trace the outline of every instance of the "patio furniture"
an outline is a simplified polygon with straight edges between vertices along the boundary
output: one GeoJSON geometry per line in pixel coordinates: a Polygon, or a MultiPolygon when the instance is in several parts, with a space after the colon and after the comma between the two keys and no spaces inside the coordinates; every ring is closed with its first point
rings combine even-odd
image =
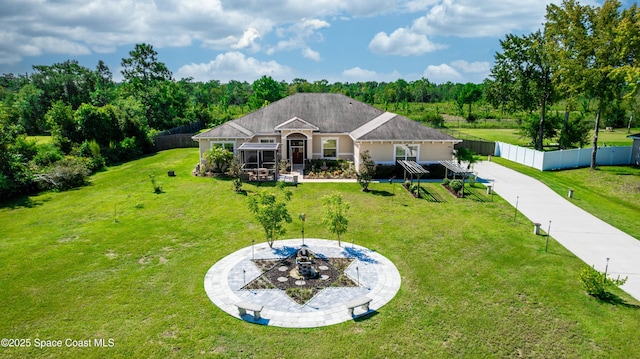
{"type": "Polygon", "coordinates": [[[366,314],[369,310],[369,305],[372,300],[371,298],[364,296],[363,297],[357,298],[345,304],[347,305],[349,315],[353,317],[354,315],[354,309],[357,307],[361,307],[366,312],[360,315],[366,314]]]}
{"type": "Polygon", "coordinates": [[[236,303],[235,305],[238,309],[241,317],[245,315],[247,310],[251,311],[254,313],[253,318],[254,316],[254,321],[258,321],[261,317],[261,312],[263,308],[263,306],[250,303],[243,301],[236,303]]]}
{"type": "Polygon", "coordinates": [[[265,168],[259,168],[258,171],[258,180],[262,181],[263,180],[269,180],[269,170],[265,168]]]}

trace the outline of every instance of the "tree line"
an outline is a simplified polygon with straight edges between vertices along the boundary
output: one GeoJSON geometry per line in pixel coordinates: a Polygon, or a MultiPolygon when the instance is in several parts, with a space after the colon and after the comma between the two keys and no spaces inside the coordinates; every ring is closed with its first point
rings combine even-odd
{"type": "Polygon", "coordinates": [[[639,57],[640,49],[640,15],[636,4],[622,10],[619,0],[607,0],[600,6],[585,6],[574,0],[564,0],[561,5],[548,4],[543,29],[530,34],[518,35],[508,34],[501,42],[502,52],[496,54],[490,77],[485,83],[485,96],[494,106],[534,113],[526,130],[538,150],[543,148],[543,139],[557,137],[562,148],[585,143],[589,129],[583,118],[571,118],[570,113],[576,109],[580,98],[586,98],[596,103],[595,124],[593,128],[591,169],[596,167],[597,139],[603,117],[608,120],[607,127],[622,127],[626,111],[630,112],[629,127],[635,110],[638,106],[637,87],[640,77],[639,57]],[[564,116],[560,119],[548,116],[548,109],[553,103],[564,103],[564,116]]]}
{"type": "MultiPolygon", "coordinates": [[[[561,148],[585,145],[593,127],[594,162],[598,132],[603,118],[606,127],[623,127],[625,118],[632,118],[638,103],[637,83],[640,79],[637,55],[640,51],[640,20],[636,5],[623,10],[618,0],[607,0],[601,7],[584,6],[573,0],[564,0],[561,5],[547,5],[546,21],[542,30],[526,35],[506,34],[489,77],[482,83],[453,83],[435,84],[424,78],[415,81],[330,83],[326,80],[313,81],[297,78],[288,83],[264,76],[251,83],[233,80],[225,83],[215,80],[200,83],[189,78],[176,80],[150,44],[137,44],[121,62],[123,81],[115,82],[110,69],[101,60],[92,70],[73,60],[47,65],[33,66],[32,74],[4,74],[0,76],[0,198],[42,189],[60,189],[81,184],[89,173],[107,165],[129,160],[152,151],[154,135],[164,130],[199,120],[213,127],[297,92],[340,93],[369,104],[392,110],[406,109],[410,103],[454,102],[457,114],[472,122],[479,117],[473,113],[473,105],[479,101],[490,104],[506,116],[525,114],[521,131],[538,149],[542,149],[544,139],[557,138],[561,148]],[[51,134],[52,143],[38,146],[25,136],[51,134]],[[548,111],[552,105],[563,105],[564,116],[548,111]],[[588,112],[592,106],[596,107],[594,128],[588,112]]],[[[439,112],[420,119],[430,121],[433,126],[441,126],[443,122],[439,112]]]]}

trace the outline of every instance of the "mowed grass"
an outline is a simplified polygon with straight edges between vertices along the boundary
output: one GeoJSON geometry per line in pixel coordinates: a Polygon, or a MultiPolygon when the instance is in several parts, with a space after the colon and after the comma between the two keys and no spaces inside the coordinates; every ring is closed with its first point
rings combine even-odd
{"type": "Polygon", "coordinates": [[[570,189],[574,189],[574,196],[569,200],[576,205],[617,228],[640,240],[640,226],[637,222],[640,218],[640,167],[628,166],[601,166],[592,172],[589,168],[576,169],[557,171],[541,171],[504,159],[495,157],[491,160],[537,179],[562,196],[566,198],[570,189]]]}
{"type": "MultiPolygon", "coordinates": [[[[343,239],[374,249],[394,262],[402,277],[402,287],[394,299],[369,318],[313,329],[288,329],[253,325],[227,315],[210,302],[202,287],[205,274],[214,263],[255,240],[263,242],[263,232],[250,215],[244,195],[233,193],[231,181],[194,177],[189,174],[198,159],[197,148],[165,151],[94,175],[90,186],[62,193],[47,193],[4,204],[0,209],[1,234],[0,247],[0,305],[2,309],[1,337],[51,340],[113,338],[112,348],[0,348],[0,357],[272,357],[345,358],[466,357],[637,357],[640,346],[640,313],[636,302],[620,291],[614,292],[631,305],[615,305],[599,302],[585,294],[577,277],[584,264],[552,239],[549,253],[544,253],[545,237],[532,235],[532,224],[521,218],[513,222],[513,208],[497,196],[487,197],[480,188],[467,199],[454,199],[436,183],[423,183],[436,200],[413,199],[399,184],[371,184],[372,193],[363,193],[357,184],[302,184],[294,190],[289,209],[295,219],[300,212],[307,213],[306,237],[334,238],[321,223],[323,212],[319,198],[336,190],[351,204],[349,228],[343,239]],[[155,195],[148,175],[155,175],[165,192],[155,195]],[[177,177],[167,177],[167,170],[175,170],[177,177]]],[[[301,227],[299,219],[288,225],[286,238],[298,238],[301,227]]],[[[250,194],[268,187],[244,186],[250,194]]]]}
{"type": "MultiPolygon", "coordinates": [[[[529,139],[521,137],[518,129],[502,129],[480,128],[464,128],[458,130],[462,133],[481,138],[490,141],[498,141],[521,146],[526,146],[530,143],[529,139]]],[[[633,140],[626,137],[631,134],[640,133],[640,128],[633,128],[629,134],[626,129],[615,129],[611,131],[599,130],[598,141],[599,146],[630,146],[633,144],[633,140]]],[[[554,140],[545,140],[545,144],[558,141],[554,140]]],[[[590,132],[590,141],[592,141],[593,131],[590,132]]],[[[590,142],[587,147],[591,146],[590,142]]]]}

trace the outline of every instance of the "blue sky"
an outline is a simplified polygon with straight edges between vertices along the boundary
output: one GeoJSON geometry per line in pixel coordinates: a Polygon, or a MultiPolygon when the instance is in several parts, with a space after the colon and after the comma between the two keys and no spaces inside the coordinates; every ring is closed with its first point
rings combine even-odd
{"type": "MultiPolygon", "coordinates": [[[[297,77],[312,81],[325,79],[330,82],[393,81],[401,78],[411,82],[424,77],[435,83],[454,82],[481,82],[488,75],[501,39],[508,33],[529,33],[540,28],[544,20],[545,6],[553,1],[531,0],[482,1],[478,0],[141,0],[3,0],[0,6],[0,73],[29,73],[34,65],[47,65],[73,58],[93,70],[100,59],[109,66],[116,80],[122,80],[120,62],[137,43],[150,43],[158,53],[158,58],[168,66],[176,79],[190,77],[198,81],[219,80],[224,83],[233,80],[252,82],[263,75],[289,82],[297,77]]],[[[595,0],[582,0],[583,5],[599,5],[595,0]]]]}

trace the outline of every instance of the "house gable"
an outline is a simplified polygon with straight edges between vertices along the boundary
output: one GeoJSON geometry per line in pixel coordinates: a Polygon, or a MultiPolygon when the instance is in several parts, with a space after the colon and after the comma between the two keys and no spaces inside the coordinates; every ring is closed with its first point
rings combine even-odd
{"type": "Polygon", "coordinates": [[[305,130],[318,131],[319,129],[318,127],[304,120],[297,117],[294,117],[289,120],[282,123],[275,127],[274,129],[278,131],[287,130],[305,130]]]}
{"type": "Polygon", "coordinates": [[[232,121],[230,121],[221,125],[210,130],[194,136],[191,138],[197,141],[203,139],[210,139],[225,138],[229,139],[233,138],[242,139],[252,139],[255,135],[254,133],[240,125],[232,121]]]}

